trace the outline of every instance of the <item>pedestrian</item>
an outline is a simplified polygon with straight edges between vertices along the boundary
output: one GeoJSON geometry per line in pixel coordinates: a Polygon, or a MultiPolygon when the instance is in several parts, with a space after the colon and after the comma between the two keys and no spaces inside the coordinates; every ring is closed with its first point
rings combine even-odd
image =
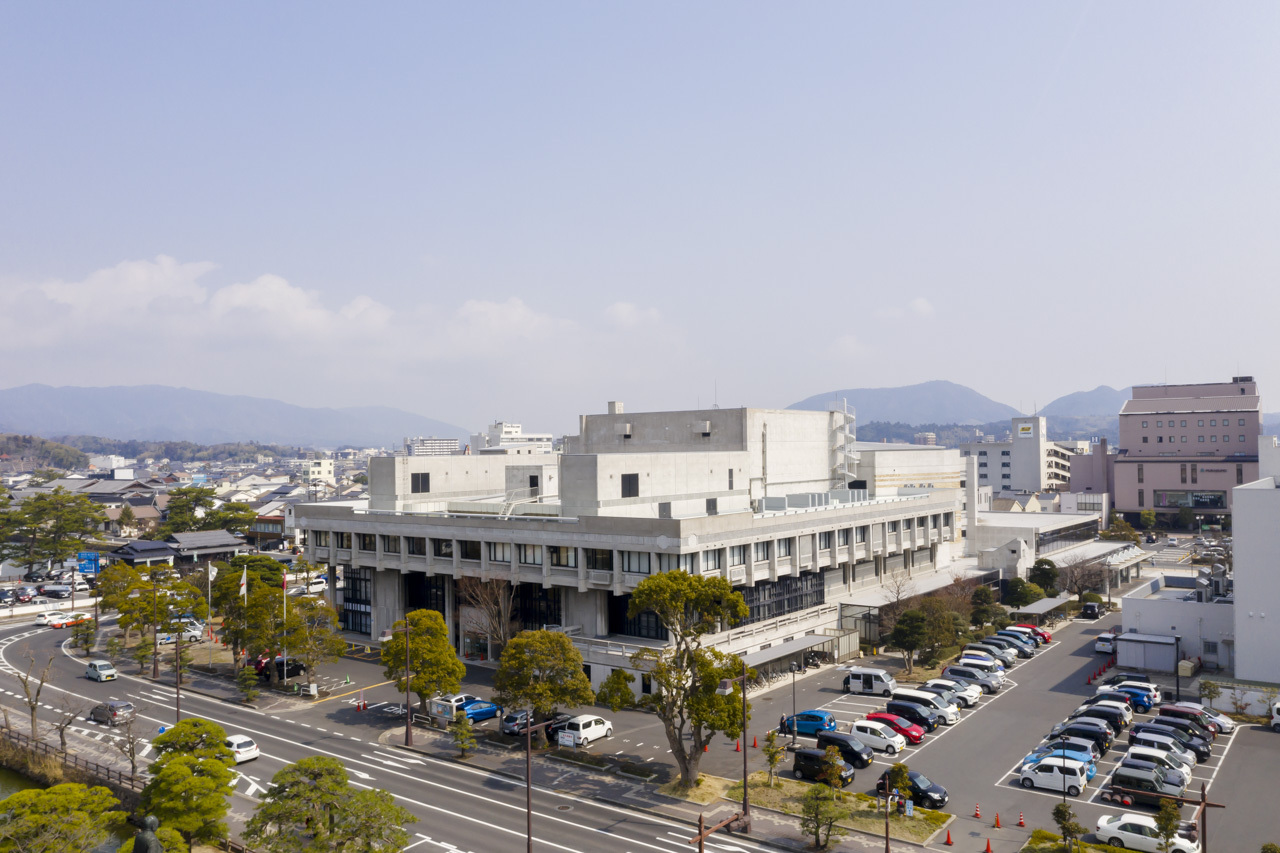
{"type": "Polygon", "coordinates": [[[786,720],[785,715],[781,715],[778,729],[780,732],[785,728],[786,720]]]}

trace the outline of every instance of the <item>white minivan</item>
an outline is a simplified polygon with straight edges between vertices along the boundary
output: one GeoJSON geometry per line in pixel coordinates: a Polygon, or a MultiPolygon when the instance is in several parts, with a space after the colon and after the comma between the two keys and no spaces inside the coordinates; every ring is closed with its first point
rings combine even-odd
{"type": "Polygon", "coordinates": [[[960,718],[959,712],[955,705],[944,700],[936,694],[918,690],[901,688],[894,691],[892,695],[893,700],[905,702],[923,707],[936,713],[944,724],[949,726],[958,723],[960,718]]]}
{"type": "Polygon", "coordinates": [[[1020,784],[1026,788],[1040,787],[1055,791],[1064,791],[1071,796],[1078,796],[1087,786],[1087,769],[1082,762],[1067,758],[1048,756],[1033,764],[1024,766],[1020,775],[1020,784]]]}
{"type": "Polygon", "coordinates": [[[1110,632],[1106,632],[1097,636],[1095,640],[1094,649],[1095,653],[1111,654],[1115,654],[1115,643],[1116,635],[1110,632]]]}
{"type": "Polygon", "coordinates": [[[1005,679],[1004,668],[999,664],[966,656],[962,656],[957,662],[959,665],[975,669],[995,679],[1002,684],[1005,679]]]}
{"type": "Polygon", "coordinates": [[[896,680],[886,671],[881,669],[853,666],[844,667],[846,674],[843,684],[844,693],[874,694],[889,698],[898,687],[896,680]]]}

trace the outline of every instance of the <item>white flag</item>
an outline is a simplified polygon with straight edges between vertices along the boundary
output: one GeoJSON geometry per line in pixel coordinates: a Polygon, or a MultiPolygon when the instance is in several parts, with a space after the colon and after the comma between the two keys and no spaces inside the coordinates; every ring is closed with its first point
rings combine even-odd
{"type": "Polygon", "coordinates": [[[242,577],[240,581],[240,591],[247,601],[247,566],[242,571],[242,577]]]}

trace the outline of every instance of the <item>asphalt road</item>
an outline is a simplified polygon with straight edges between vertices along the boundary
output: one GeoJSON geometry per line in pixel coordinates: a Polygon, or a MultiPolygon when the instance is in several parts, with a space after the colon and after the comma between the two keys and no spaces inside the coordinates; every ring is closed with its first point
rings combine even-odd
{"type": "MultiPolygon", "coordinates": [[[[343,702],[307,707],[308,713],[293,715],[262,713],[185,692],[182,698],[182,716],[199,716],[222,725],[228,732],[252,735],[262,750],[261,758],[242,765],[232,810],[247,818],[272,775],[285,765],[311,755],[329,755],[344,761],[354,785],[387,789],[420,820],[411,829],[411,849],[473,853],[525,849],[525,791],[522,783],[481,770],[423,756],[410,756],[377,743],[371,736],[386,729],[390,716],[372,717],[343,702]]],[[[685,843],[692,833],[687,825],[545,789],[534,791],[534,850],[573,853],[669,851],[691,848],[685,843]]],[[[0,686],[5,704],[16,709],[21,690],[14,677],[14,666],[25,668],[29,653],[41,663],[54,654],[54,669],[45,695],[51,708],[42,712],[46,719],[66,697],[84,711],[108,698],[133,701],[143,722],[156,729],[174,721],[175,691],[129,675],[103,684],[85,680],[83,658],[73,657],[60,648],[68,633],[22,626],[0,632],[0,686]]],[[[751,842],[719,835],[706,846],[715,851],[756,851],[765,849],[751,842]]],[[[101,727],[85,723],[88,732],[101,727]]]]}

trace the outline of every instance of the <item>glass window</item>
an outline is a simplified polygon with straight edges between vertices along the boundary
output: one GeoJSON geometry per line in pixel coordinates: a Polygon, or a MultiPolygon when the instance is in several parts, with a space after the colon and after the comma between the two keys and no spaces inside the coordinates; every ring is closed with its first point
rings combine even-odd
{"type": "Polygon", "coordinates": [[[1157,420],[1156,424],[1157,428],[1163,428],[1163,421],[1161,420],[1157,420]]]}
{"type": "Polygon", "coordinates": [[[1245,426],[1245,419],[1242,418],[1238,420],[1238,426],[1242,427],[1245,426]]]}
{"type": "Polygon", "coordinates": [[[827,550],[831,548],[831,541],[832,539],[830,531],[824,531],[818,533],[818,548],[821,550],[827,550]]]}
{"type": "Polygon", "coordinates": [[[1204,443],[1205,441],[1205,437],[1204,435],[1200,435],[1196,438],[1198,438],[1198,443],[1204,443]]]}
{"type": "Polygon", "coordinates": [[[480,542],[469,540],[458,540],[457,544],[460,550],[460,559],[480,561],[481,553],[480,542]]]}
{"type": "Polygon", "coordinates": [[[1210,426],[1212,427],[1216,427],[1217,425],[1217,420],[1215,419],[1211,419],[1210,422],[1210,426]]]}
{"type": "Polygon", "coordinates": [[[659,571],[683,571],[688,573],[693,571],[696,557],[696,554],[659,554],[658,559],[659,571]]]}
{"type": "Polygon", "coordinates": [[[1137,464],[1137,483],[1144,483],[1144,466],[1141,464],[1137,464]]]}
{"type": "Polygon", "coordinates": [[[430,473],[413,473],[411,476],[411,493],[429,493],[430,473]]]}
{"type": "Polygon", "coordinates": [[[890,533],[897,533],[899,528],[899,523],[896,521],[889,521],[887,524],[887,531],[890,533]]]}
{"type": "Polygon", "coordinates": [[[1242,435],[1239,435],[1238,439],[1240,443],[1244,443],[1245,441],[1245,437],[1242,433],[1242,435]]]}
{"type": "Polygon", "coordinates": [[[754,546],[754,557],[756,562],[769,561],[770,542],[757,542],[754,546]]]}
{"type": "Polygon", "coordinates": [[[537,545],[517,544],[516,549],[517,559],[519,563],[529,565],[541,565],[542,561],[542,546],[537,545]]]}
{"type": "Polygon", "coordinates": [[[1187,426],[1187,421],[1185,420],[1181,420],[1180,423],[1180,427],[1182,428],[1186,428],[1187,426]]]}
{"type": "Polygon", "coordinates": [[[382,541],[383,552],[391,554],[396,554],[400,553],[400,536],[384,535],[381,537],[382,541]]]}
{"type": "Polygon", "coordinates": [[[1198,427],[1202,428],[1206,425],[1203,419],[1199,419],[1198,422],[1198,427]]]}
{"type": "Polygon", "coordinates": [[[1141,443],[1148,443],[1148,437],[1146,436],[1142,436],[1141,443]]]}
{"type": "Polygon", "coordinates": [[[1181,444],[1182,443],[1186,443],[1188,439],[1187,435],[1182,435],[1180,439],[1181,444]]]}
{"type": "Polygon", "coordinates": [[[740,625],[747,625],[822,605],[825,601],[825,590],[822,573],[806,573],[798,577],[784,577],[772,582],[760,581],[753,586],[740,589],[748,606],[749,615],[740,625]]]}
{"type": "Polygon", "coordinates": [[[792,539],[788,538],[776,540],[777,554],[780,557],[789,557],[792,553],[792,539]]]}
{"type": "Polygon", "coordinates": [[[869,527],[865,526],[856,527],[855,533],[856,543],[867,543],[869,527]]]}
{"type": "Polygon", "coordinates": [[[843,546],[847,546],[849,543],[849,528],[843,528],[838,531],[838,545],[843,546]]]}
{"type": "Polygon", "coordinates": [[[638,473],[621,474],[621,497],[624,498],[638,497],[638,473]]]}
{"type": "Polygon", "coordinates": [[[432,543],[433,555],[437,557],[444,557],[451,558],[453,555],[453,541],[449,539],[431,539],[432,543]]]}
{"type": "Polygon", "coordinates": [[[746,564],[747,549],[747,545],[735,545],[729,547],[729,566],[740,566],[746,564]]]}
{"type": "Polygon", "coordinates": [[[1187,466],[1185,463],[1180,465],[1180,479],[1182,484],[1187,484],[1187,466]]]}
{"type": "Polygon", "coordinates": [[[376,551],[376,536],[373,534],[362,534],[357,534],[357,539],[359,550],[363,551],[372,552],[376,551]]]}
{"type": "Polygon", "coordinates": [[[1144,489],[1139,489],[1137,493],[1138,499],[1138,506],[1142,508],[1145,504],[1144,501],[1145,491],[1144,489]]]}
{"type": "Polygon", "coordinates": [[[406,553],[411,556],[426,556],[426,537],[405,537],[406,553]]]}
{"type": "Polygon", "coordinates": [[[318,547],[329,547],[329,531],[310,531],[309,536],[312,540],[313,544],[318,547]]]}
{"type": "Polygon", "coordinates": [[[590,570],[605,571],[613,571],[613,549],[602,549],[584,548],[583,552],[586,569],[590,570]]]}
{"type": "Polygon", "coordinates": [[[1230,439],[1229,435],[1223,435],[1222,438],[1223,443],[1229,443],[1230,439]]]}
{"type": "Polygon", "coordinates": [[[1142,428],[1147,428],[1148,426],[1148,421],[1143,420],[1141,423],[1142,428]]]}
{"type": "Polygon", "coordinates": [[[634,574],[650,574],[651,570],[650,552],[622,551],[619,554],[622,572],[634,574]]]}
{"type": "Polygon", "coordinates": [[[1243,464],[1236,464],[1236,477],[1237,485],[1242,485],[1244,481],[1243,476],[1243,464]]]}
{"type": "Polygon", "coordinates": [[[567,568],[577,568],[577,548],[569,546],[547,546],[548,552],[548,560],[551,566],[567,568]]]}
{"type": "Polygon", "coordinates": [[[1210,435],[1210,439],[1211,443],[1217,443],[1218,438],[1216,434],[1211,436],[1210,435]]]}
{"type": "Polygon", "coordinates": [[[717,549],[702,552],[702,559],[701,564],[703,572],[714,571],[719,571],[721,567],[721,552],[717,549]]]}

